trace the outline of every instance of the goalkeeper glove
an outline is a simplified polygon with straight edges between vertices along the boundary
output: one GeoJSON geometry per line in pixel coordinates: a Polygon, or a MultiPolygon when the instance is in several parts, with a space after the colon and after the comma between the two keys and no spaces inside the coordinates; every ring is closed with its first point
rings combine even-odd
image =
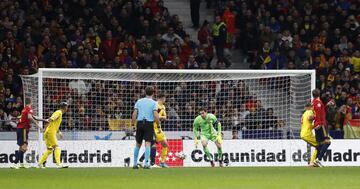
{"type": "Polygon", "coordinates": [[[194,141],[195,145],[196,150],[198,147],[198,139],[196,137],[194,141]]]}
{"type": "Polygon", "coordinates": [[[222,141],[222,137],[221,133],[218,133],[216,137],[216,142],[217,140],[219,144],[220,143],[221,145],[222,141]]]}

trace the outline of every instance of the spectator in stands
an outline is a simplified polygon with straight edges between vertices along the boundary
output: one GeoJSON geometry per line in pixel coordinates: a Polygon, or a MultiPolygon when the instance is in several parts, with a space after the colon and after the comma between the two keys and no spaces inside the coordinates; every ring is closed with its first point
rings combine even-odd
{"type": "Polygon", "coordinates": [[[106,38],[105,40],[101,42],[99,50],[99,54],[101,58],[102,58],[106,61],[111,61],[115,58],[117,51],[118,45],[117,40],[113,38],[112,33],[112,31],[108,30],[106,33],[106,38]]]}
{"type": "Polygon", "coordinates": [[[266,111],[265,119],[263,120],[265,120],[262,125],[262,128],[265,129],[276,129],[280,126],[279,125],[277,116],[274,116],[274,113],[273,108],[268,108],[266,111]]]}
{"type": "Polygon", "coordinates": [[[259,123],[259,119],[258,119],[256,110],[257,109],[253,108],[251,109],[250,110],[250,114],[248,114],[245,118],[245,127],[242,129],[252,129],[250,130],[257,129],[261,129],[261,124],[259,123]]]}
{"type": "Polygon", "coordinates": [[[200,6],[201,0],[190,0],[190,4],[191,18],[193,25],[194,28],[198,28],[199,27],[200,15],[200,6]]]}
{"type": "Polygon", "coordinates": [[[6,113],[1,107],[0,110],[0,120],[1,118],[0,127],[0,131],[8,130],[8,117],[6,113]]]}
{"type": "Polygon", "coordinates": [[[269,108],[268,110],[266,110],[263,108],[261,100],[257,100],[256,103],[256,109],[257,117],[260,119],[265,119],[268,113],[269,108]]]}
{"type": "Polygon", "coordinates": [[[360,119],[360,93],[358,93],[356,98],[353,103],[354,103],[353,112],[353,119],[360,119]]]}
{"type": "Polygon", "coordinates": [[[352,98],[348,98],[346,102],[346,109],[345,107],[346,111],[344,112],[345,114],[345,118],[344,122],[345,120],[344,124],[348,124],[346,123],[350,120],[352,120],[353,114],[353,108],[354,106],[352,98]]]}
{"type": "Polygon", "coordinates": [[[239,135],[238,130],[234,129],[236,130],[232,130],[232,139],[234,140],[239,139],[239,135]]]}
{"type": "Polygon", "coordinates": [[[9,121],[7,123],[7,131],[15,130],[17,126],[18,120],[17,118],[20,114],[21,113],[17,110],[19,109],[13,108],[14,109],[10,110],[10,114],[8,114],[8,119],[9,121]]]}
{"type": "Polygon", "coordinates": [[[222,21],[223,19],[227,29],[227,36],[226,41],[227,45],[225,45],[229,48],[231,48],[232,47],[235,35],[235,30],[236,30],[235,26],[235,22],[236,12],[231,11],[229,7],[225,7],[225,10],[222,16],[222,21]]]}
{"type": "Polygon", "coordinates": [[[230,66],[230,62],[225,58],[224,53],[226,43],[227,35],[227,28],[226,24],[222,21],[220,16],[216,16],[215,18],[215,22],[212,27],[213,28],[212,31],[213,43],[215,47],[217,57],[219,62],[223,62],[227,65],[225,66],[228,67],[230,66]]]}
{"type": "Polygon", "coordinates": [[[175,39],[179,40],[180,44],[183,44],[184,42],[183,40],[178,34],[174,33],[174,29],[173,27],[169,27],[168,31],[167,33],[162,35],[162,39],[168,43],[171,43],[175,41],[175,39]]]}

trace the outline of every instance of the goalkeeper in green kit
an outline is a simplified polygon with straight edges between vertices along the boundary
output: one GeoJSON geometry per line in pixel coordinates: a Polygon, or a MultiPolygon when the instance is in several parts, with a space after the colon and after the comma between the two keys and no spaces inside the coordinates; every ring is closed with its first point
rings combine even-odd
{"type": "Polygon", "coordinates": [[[193,123],[193,129],[195,142],[195,146],[197,149],[198,143],[198,137],[199,139],[198,129],[200,128],[201,132],[200,133],[200,137],[204,152],[207,157],[210,161],[211,162],[211,166],[214,167],[215,166],[213,157],[212,157],[207,146],[209,140],[213,141],[216,144],[217,148],[217,154],[219,162],[219,166],[221,167],[223,166],[222,153],[222,149],[221,145],[222,141],[221,130],[221,124],[217,119],[215,115],[207,112],[207,109],[203,108],[202,107],[199,111],[200,115],[196,117],[193,123]]]}

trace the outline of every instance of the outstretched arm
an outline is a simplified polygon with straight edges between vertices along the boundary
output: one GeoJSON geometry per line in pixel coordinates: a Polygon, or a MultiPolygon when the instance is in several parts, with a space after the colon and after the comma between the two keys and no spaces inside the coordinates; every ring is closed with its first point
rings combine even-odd
{"type": "Polygon", "coordinates": [[[28,119],[33,123],[37,126],[36,127],[41,129],[43,128],[40,128],[40,126],[38,122],[38,121],[35,120],[33,116],[34,115],[28,114],[28,119]]]}

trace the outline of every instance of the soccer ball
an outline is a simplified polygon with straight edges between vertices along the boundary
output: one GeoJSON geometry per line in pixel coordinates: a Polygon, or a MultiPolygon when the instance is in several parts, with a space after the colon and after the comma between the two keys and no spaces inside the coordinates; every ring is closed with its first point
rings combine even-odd
{"type": "Polygon", "coordinates": [[[182,152],[177,152],[176,155],[179,159],[184,160],[186,157],[186,155],[182,152]]]}

